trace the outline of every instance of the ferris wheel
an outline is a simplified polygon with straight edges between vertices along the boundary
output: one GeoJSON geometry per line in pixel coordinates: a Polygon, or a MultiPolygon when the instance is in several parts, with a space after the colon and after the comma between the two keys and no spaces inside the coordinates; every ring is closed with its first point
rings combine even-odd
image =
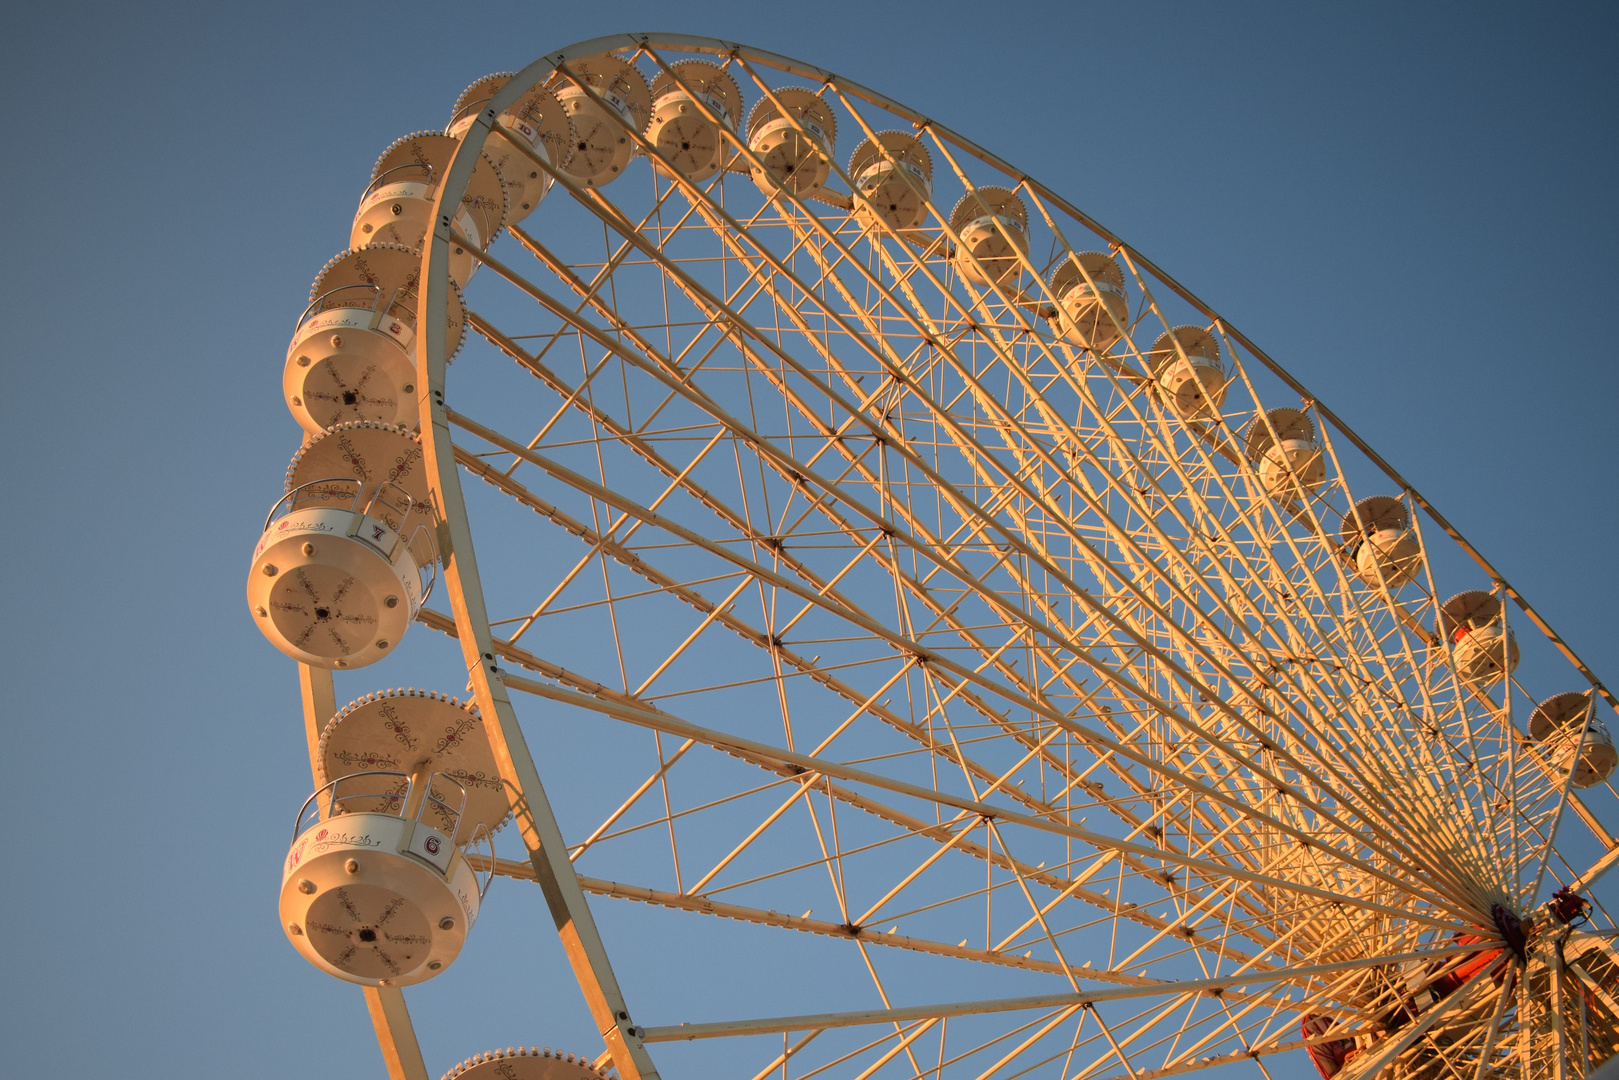
{"type": "Polygon", "coordinates": [[[305,434],[248,573],[252,620],[299,667],[315,791],[297,815],[279,905],[288,940],[317,968],[364,987],[392,1075],[427,1076],[401,993],[477,949],[480,906],[526,900],[494,877],[537,881],[603,1045],[478,1051],[447,1075],[554,1080],[702,1075],[797,1078],[1320,1076],[1353,1079],[1581,1077],[1619,1052],[1619,962],[1613,921],[1590,891],[1615,860],[1611,695],[1535,611],[1412,487],[1286,370],[1164,272],[1043,184],[907,106],[814,66],[716,39],[631,35],[585,42],[469,86],[443,128],[402,137],[379,158],[344,250],[321,271],[286,355],[284,401],[305,434]],[[649,996],[603,943],[591,907],[629,902],[771,940],[773,979],[717,1012],[703,988],[762,962],[751,949],[721,950],[685,997],[649,996]],[[392,655],[417,622],[456,640],[468,687],[377,689],[414,680],[392,655]],[[818,983],[815,1011],[783,1007],[799,957],[830,948],[859,976],[818,983]],[[522,718],[589,731],[589,761],[530,752],[522,718]],[[332,672],[365,680],[344,706],[332,672]]]}

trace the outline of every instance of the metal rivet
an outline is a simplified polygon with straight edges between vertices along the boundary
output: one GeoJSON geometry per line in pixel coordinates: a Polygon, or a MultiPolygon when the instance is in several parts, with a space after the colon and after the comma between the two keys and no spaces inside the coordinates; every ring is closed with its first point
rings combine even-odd
{"type": "Polygon", "coordinates": [[[373,226],[368,223],[362,225],[362,232],[368,234],[373,231],[373,226]]]}
{"type": "Polygon", "coordinates": [[[398,597],[390,595],[384,599],[384,607],[391,609],[396,607],[398,603],[398,597]]]}
{"type": "Polygon", "coordinates": [[[412,393],[414,390],[414,385],[410,383],[406,383],[402,388],[403,392],[408,393],[412,393]]]}
{"type": "Polygon", "coordinates": [[[432,961],[427,966],[430,971],[439,971],[443,966],[442,962],[438,961],[432,961]]]}
{"type": "Polygon", "coordinates": [[[295,922],[289,922],[287,925],[287,930],[290,935],[295,936],[302,936],[302,928],[295,922]]]}
{"type": "Polygon", "coordinates": [[[348,666],[348,662],[345,660],[339,660],[334,663],[337,668],[345,668],[348,666]]]}
{"type": "Polygon", "coordinates": [[[351,858],[345,861],[344,868],[350,874],[357,874],[360,869],[360,865],[356,859],[351,858]]]}
{"type": "Polygon", "coordinates": [[[301,400],[298,396],[294,396],[290,399],[293,406],[301,406],[302,404],[301,400]]]}
{"type": "Polygon", "coordinates": [[[315,553],[315,546],[311,543],[307,542],[302,545],[302,551],[305,556],[313,556],[315,553]]]}
{"type": "Polygon", "coordinates": [[[297,887],[300,893],[307,895],[312,894],[316,891],[316,887],[314,883],[307,879],[301,879],[298,883],[297,887]]]}
{"type": "Polygon", "coordinates": [[[262,573],[266,576],[275,576],[279,570],[272,564],[267,563],[262,566],[262,573]]]}
{"type": "Polygon", "coordinates": [[[453,930],[455,926],[455,921],[453,917],[446,916],[440,920],[438,925],[441,930],[448,931],[453,930]]]}
{"type": "Polygon", "coordinates": [[[343,338],[339,335],[333,335],[331,338],[331,346],[335,349],[340,349],[343,345],[343,338]]]}
{"type": "Polygon", "coordinates": [[[376,647],[380,649],[386,649],[390,646],[388,640],[384,639],[381,639],[376,642],[376,647]]]}
{"type": "Polygon", "coordinates": [[[297,359],[297,365],[301,367],[307,367],[311,362],[309,357],[300,355],[297,359]]]}
{"type": "Polygon", "coordinates": [[[261,606],[257,606],[254,610],[256,615],[260,617],[267,617],[267,611],[265,607],[261,606]]]}
{"type": "Polygon", "coordinates": [[[402,214],[402,204],[398,203],[394,203],[391,207],[392,213],[397,216],[402,214]]]}

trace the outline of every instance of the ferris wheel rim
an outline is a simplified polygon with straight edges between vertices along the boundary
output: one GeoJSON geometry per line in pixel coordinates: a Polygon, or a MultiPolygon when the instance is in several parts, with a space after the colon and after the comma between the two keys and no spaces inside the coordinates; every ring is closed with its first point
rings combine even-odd
{"type": "MultiPolygon", "coordinates": [[[[437,309],[449,302],[448,250],[451,243],[450,221],[440,208],[456,204],[497,118],[528,90],[571,59],[611,51],[652,46],[719,55],[740,55],[803,77],[837,78],[825,70],[717,39],[667,35],[616,35],[582,42],[546,55],[511,78],[475,121],[455,155],[435,200],[432,232],[426,242],[418,325],[431,326],[437,309]]],[[[424,389],[423,441],[436,465],[435,493],[439,494],[445,518],[461,517],[451,534],[461,533],[445,562],[457,561],[457,574],[468,575],[451,589],[457,596],[455,624],[467,652],[478,702],[493,717],[503,695],[492,688],[509,681],[498,669],[493,648],[478,655],[476,648],[492,639],[475,565],[469,565],[473,549],[450,431],[452,419],[444,404],[445,355],[435,333],[418,335],[416,348],[419,382],[424,389]],[[472,604],[465,593],[469,581],[478,595],[472,604]]],[[[1292,378],[1165,274],[1056,195],[1039,188],[1043,196],[1089,226],[1122,253],[1210,317],[1210,323],[1243,343],[1249,352],[1286,381],[1292,378]]],[[[922,124],[1023,184],[1035,186],[1035,182],[919,114],[911,114],[922,124]]],[[[1360,448],[1488,570],[1488,564],[1407,484],[1368,447],[1360,448]]],[[[838,85],[867,101],[903,114],[909,111],[888,99],[838,77],[838,85]]],[[[1612,705],[1614,698],[1548,627],[1541,627],[1612,705]]],[[[1358,438],[1313,398],[1324,419],[1358,443],[1358,438]]],[[[1540,620],[1516,593],[1506,589],[1535,619],[1540,620]]],[[[627,1033],[633,1043],[641,1040],[632,1030],[627,1033]]]]}

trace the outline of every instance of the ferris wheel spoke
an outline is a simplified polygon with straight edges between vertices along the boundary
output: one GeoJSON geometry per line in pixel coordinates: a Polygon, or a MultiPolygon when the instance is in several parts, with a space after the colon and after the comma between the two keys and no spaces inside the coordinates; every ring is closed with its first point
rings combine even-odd
{"type": "Polygon", "coordinates": [[[1446,930],[1464,930],[1466,925],[1418,910],[1407,910],[1297,882],[1274,878],[1227,864],[1208,863],[1171,850],[1125,841],[1074,826],[1050,821],[836,763],[768,746],[756,741],[704,728],[661,712],[587,696],[549,684],[508,674],[503,680],[513,688],[669,734],[693,737],[718,749],[764,763],[766,767],[797,768],[907,797],[995,818],[1001,822],[1059,836],[1070,836],[1098,850],[1107,850],[1203,872],[1221,879],[1232,877],[1250,880],[1284,894],[1294,894],[1334,902],[1354,902],[1361,911],[1376,912],[1446,930]]]}

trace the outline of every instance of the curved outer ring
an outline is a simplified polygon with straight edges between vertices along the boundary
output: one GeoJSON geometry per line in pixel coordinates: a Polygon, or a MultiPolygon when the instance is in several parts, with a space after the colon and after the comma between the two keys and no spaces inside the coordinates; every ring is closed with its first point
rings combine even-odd
{"type": "Polygon", "coordinates": [[[658,1075],[621,994],[582,891],[565,857],[560,866],[547,864],[543,850],[566,851],[497,666],[444,401],[446,362],[442,334],[424,331],[439,324],[450,294],[449,263],[451,219],[442,212],[443,205],[458,205],[495,120],[527,90],[568,60],[643,46],[724,57],[733,56],[818,82],[836,80],[842,92],[902,117],[1008,177],[1014,190],[1022,184],[1087,228],[1222,329],[1289,388],[1294,390],[1416,502],[1492,579],[1497,580],[1562,653],[1615,709],[1619,701],[1530,605],[1458,531],[1389,464],[1281,366],[1181,284],[1061,196],[960,135],[892,99],[822,69],[777,54],[713,38],[683,35],[619,34],[581,42],[542,56],[510,79],[481,112],[466,133],[435,196],[432,237],[427,241],[419,310],[416,359],[423,403],[423,440],[429,463],[429,485],[445,515],[440,544],[460,643],[471,674],[475,699],[488,727],[503,774],[525,794],[532,812],[518,821],[538,875],[555,883],[554,915],[563,907],[575,922],[564,933],[581,987],[622,1080],[650,1080],[658,1075]]]}

